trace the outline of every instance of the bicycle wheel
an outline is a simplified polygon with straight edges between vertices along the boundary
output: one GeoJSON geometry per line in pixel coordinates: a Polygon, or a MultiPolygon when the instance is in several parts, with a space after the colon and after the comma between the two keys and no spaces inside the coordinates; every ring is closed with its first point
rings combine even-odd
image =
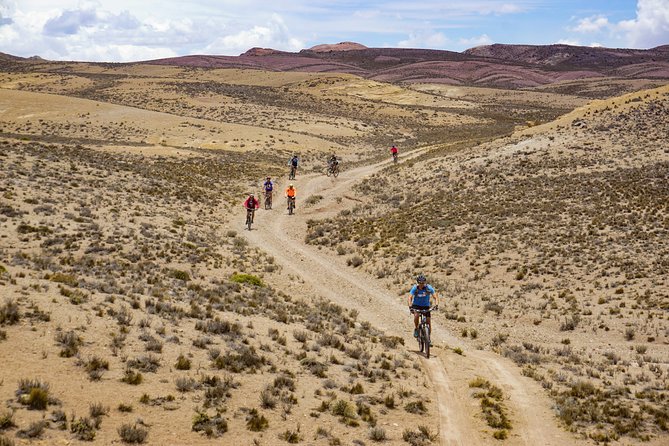
{"type": "Polygon", "coordinates": [[[291,215],[293,214],[294,206],[294,202],[291,200],[288,207],[289,213],[289,215],[291,215]]]}
{"type": "Polygon", "coordinates": [[[423,341],[425,354],[427,359],[431,358],[430,357],[430,337],[429,328],[425,325],[423,328],[423,341]]]}
{"type": "Polygon", "coordinates": [[[267,210],[271,209],[271,198],[268,194],[265,199],[265,210],[267,210]]]}
{"type": "Polygon", "coordinates": [[[333,172],[333,174],[335,178],[338,177],[339,173],[339,168],[336,168],[333,172]]]}
{"type": "Polygon", "coordinates": [[[251,213],[249,212],[247,212],[246,225],[248,230],[250,231],[251,229],[252,221],[251,217],[251,213]]]}
{"type": "Polygon", "coordinates": [[[422,353],[424,350],[424,345],[423,332],[422,327],[419,326],[419,330],[417,339],[419,348],[419,351],[422,353]]]}

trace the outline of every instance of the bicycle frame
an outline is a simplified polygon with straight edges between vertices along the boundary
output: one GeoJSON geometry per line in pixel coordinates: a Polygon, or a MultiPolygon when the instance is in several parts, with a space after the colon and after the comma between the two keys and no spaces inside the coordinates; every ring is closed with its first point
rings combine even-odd
{"type": "Polygon", "coordinates": [[[419,315],[418,334],[418,339],[417,337],[420,352],[424,352],[428,360],[430,356],[430,328],[428,324],[428,315],[431,311],[435,310],[435,306],[430,306],[430,308],[424,310],[422,309],[412,309],[412,313],[416,313],[419,315]]]}

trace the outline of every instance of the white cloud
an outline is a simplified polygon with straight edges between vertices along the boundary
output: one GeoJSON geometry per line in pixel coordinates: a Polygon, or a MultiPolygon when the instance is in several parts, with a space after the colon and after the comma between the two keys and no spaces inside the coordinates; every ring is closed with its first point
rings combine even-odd
{"type": "Polygon", "coordinates": [[[408,39],[397,42],[397,46],[401,48],[423,48],[442,49],[451,41],[441,32],[430,30],[416,33],[410,33],[408,39]]]}
{"type": "Polygon", "coordinates": [[[669,43],[669,0],[638,0],[637,5],[637,14],[636,19],[619,22],[616,27],[625,34],[629,46],[637,48],[649,48],[669,43]]]}
{"type": "Polygon", "coordinates": [[[576,27],[572,28],[573,31],[581,33],[585,33],[598,32],[607,28],[611,25],[606,17],[597,16],[599,17],[592,17],[581,19],[576,27]]]}
{"type": "Polygon", "coordinates": [[[560,44],[574,46],[581,46],[581,44],[578,40],[568,39],[561,39],[556,42],[558,44],[560,44]]]}
{"type": "Polygon", "coordinates": [[[248,29],[243,29],[233,34],[228,34],[215,40],[204,48],[202,52],[229,55],[238,55],[253,47],[271,47],[275,49],[287,51],[297,51],[305,47],[304,42],[292,36],[282,18],[277,14],[273,14],[270,21],[264,25],[255,25],[248,29]]]}
{"type": "Polygon", "coordinates": [[[463,47],[469,48],[478,46],[489,45],[495,42],[486,34],[476,37],[468,38],[462,38],[457,41],[463,47]]]}
{"type": "Polygon", "coordinates": [[[612,23],[606,16],[594,16],[579,20],[577,25],[569,30],[585,34],[596,34],[607,35],[611,38],[619,41],[627,47],[640,48],[648,48],[669,43],[669,0],[637,0],[636,18],[612,23]]]}

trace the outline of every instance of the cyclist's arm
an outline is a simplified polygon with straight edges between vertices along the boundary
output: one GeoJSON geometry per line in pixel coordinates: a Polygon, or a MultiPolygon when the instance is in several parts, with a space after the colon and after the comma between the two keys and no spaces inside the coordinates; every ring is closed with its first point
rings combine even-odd
{"type": "Polygon", "coordinates": [[[434,305],[435,307],[439,305],[439,300],[438,293],[436,291],[433,293],[434,301],[434,305]]]}

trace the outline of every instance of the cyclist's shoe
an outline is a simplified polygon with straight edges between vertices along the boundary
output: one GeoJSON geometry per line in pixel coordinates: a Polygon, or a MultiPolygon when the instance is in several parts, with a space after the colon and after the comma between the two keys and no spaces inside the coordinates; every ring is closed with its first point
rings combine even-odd
{"type": "Polygon", "coordinates": [[[429,346],[432,347],[433,347],[433,344],[431,340],[430,339],[429,346]]]}
{"type": "Polygon", "coordinates": [[[419,333],[418,329],[416,328],[414,331],[413,335],[416,339],[418,337],[419,333]]]}

